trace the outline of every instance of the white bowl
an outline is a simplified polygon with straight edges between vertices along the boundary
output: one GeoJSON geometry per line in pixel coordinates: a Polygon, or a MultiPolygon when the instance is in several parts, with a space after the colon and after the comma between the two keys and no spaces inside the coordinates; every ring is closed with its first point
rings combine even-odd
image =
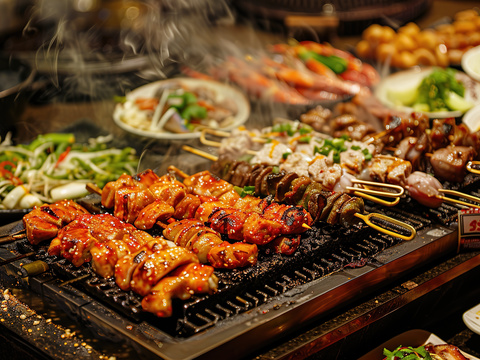
{"type": "MultiPolygon", "coordinates": [[[[230,99],[234,101],[238,110],[233,120],[228,126],[217,129],[220,130],[229,131],[239,127],[247,121],[250,114],[250,104],[245,95],[235,88],[219,82],[192,78],[172,78],[172,79],[157,81],[140,87],[135,89],[126,95],[127,99],[132,100],[139,98],[149,98],[154,97],[159,88],[168,87],[169,85],[181,83],[189,88],[205,87],[215,92],[220,97],[224,99],[230,99]]],[[[180,140],[196,138],[200,137],[202,131],[195,131],[187,133],[174,133],[160,130],[156,131],[144,130],[130,125],[123,121],[123,111],[122,104],[117,104],[113,114],[113,118],[116,125],[126,131],[137,135],[151,138],[171,140],[180,140]]]]}
{"type": "MultiPolygon", "coordinates": [[[[410,113],[414,111],[413,108],[397,104],[390,99],[388,95],[391,90],[408,90],[420,85],[421,81],[432,72],[434,68],[430,67],[424,68],[416,67],[411,69],[394,73],[383,79],[375,89],[375,96],[385,105],[390,108],[410,113]]],[[[456,78],[464,84],[465,88],[465,94],[464,98],[468,101],[474,104],[480,103],[480,83],[474,80],[462,71],[457,71],[456,78]]],[[[425,112],[425,114],[431,118],[438,118],[459,117],[464,114],[460,111],[443,111],[439,112],[425,112]]]]}
{"type": "Polygon", "coordinates": [[[471,132],[475,132],[480,130],[480,105],[477,105],[469,110],[463,117],[462,121],[470,130],[471,132]]]}
{"type": "Polygon", "coordinates": [[[480,81],[480,46],[472,48],[465,53],[462,57],[461,65],[464,71],[475,80],[480,81]]]}

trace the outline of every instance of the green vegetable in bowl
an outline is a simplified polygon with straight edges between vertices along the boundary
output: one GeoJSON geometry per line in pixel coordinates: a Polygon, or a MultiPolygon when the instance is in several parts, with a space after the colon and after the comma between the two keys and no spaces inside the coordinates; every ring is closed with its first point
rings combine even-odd
{"type": "Polygon", "coordinates": [[[405,90],[406,89],[399,90],[393,89],[389,90],[387,95],[390,100],[400,105],[412,107],[415,111],[428,112],[457,111],[465,112],[474,105],[464,98],[465,94],[465,87],[463,83],[456,78],[457,69],[449,68],[444,69],[440,68],[434,68],[432,72],[422,80],[418,86],[414,88],[405,90]]]}

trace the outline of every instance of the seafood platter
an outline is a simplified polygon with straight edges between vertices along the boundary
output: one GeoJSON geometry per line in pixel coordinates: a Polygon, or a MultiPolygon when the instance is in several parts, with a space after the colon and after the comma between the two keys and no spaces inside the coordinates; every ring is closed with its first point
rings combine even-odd
{"type": "MultiPolygon", "coordinates": [[[[159,172],[160,164],[139,170],[142,159],[132,147],[118,148],[111,144],[112,136],[94,137],[83,143],[71,133],[46,133],[25,144],[15,144],[9,136],[1,141],[1,211],[19,216],[0,228],[0,277],[2,286],[24,288],[56,304],[71,317],[102,336],[127,343],[141,358],[186,359],[219,357],[227,352],[232,359],[247,357],[351,304],[361,292],[364,297],[408,274],[462,248],[458,227],[459,212],[476,212],[480,206],[480,133],[477,126],[462,123],[462,116],[479,104],[476,89],[480,84],[459,70],[436,63],[415,71],[414,85],[407,89],[381,87],[385,80],[369,62],[328,44],[290,41],[269,46],[266,56],[228,57],[205,69],[182,67],[177,77],[145,85],[117,98],[112,120],[122,131],[155,140],[181,140],[181,152],[200,158],[208,167],[189,174],[181,162],[169,164],[166,172],[159,172]],[[251,101],[305,107],[296,119],[274,118],[268,126],[251,126],[251,101]],[[425,87],[438,89],[435,99],[425,93],[425,87]]],[[[6,308],[13,301],[7,290],[0,296],[6,308]]],[[[366,55],[375,53],[360,42],[357,53],[366,55]]],[[[369,28],[364,36],[369,39],[379,35],[369,28]]],[[[398,37],[414,29],[399,30],[398,37]]]]}

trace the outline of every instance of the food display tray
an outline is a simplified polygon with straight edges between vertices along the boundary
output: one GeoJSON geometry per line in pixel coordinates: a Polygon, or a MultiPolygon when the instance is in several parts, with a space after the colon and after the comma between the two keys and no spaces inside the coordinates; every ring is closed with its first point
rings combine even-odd
{"type": "MultiPolygon", "coordinates": [[[[159,321],[134,320],[124,316],[113,308],[73,284],[61,286],[62,281],[50,272],[28,278],[24,286],[58,305],[71,316],[100,334],[106,334],[111,338],[121,338],[132,345],[141,353],[169,360],[203,358],[229,353],[229,357],[240,359],[309,324],[321,322],[323,318],[332,312],[345,307],[362,296],[367,295],[420,267],[457,250],[458,237],[456,226],[435,225],[422,228],[413,240],[400,242],[379,252],[366,260],[361,266],[343,267],[323,276],[310,279],[306,283],[295,286],[283,293],[273,294],[267,301],[256,306],[252,304],[245,304],[246,309],[232,312],[227,316],[187,337],[175,336],[163,330],[159,321]]],[[[0,275],[3,284],[15,282],[22,283],[20,264],[28,261],[22,260],[2,267],[0,275]]],[[[11,257],[14,244],[0,248],[0,257],[4,259],[11,257]]],[[[11,232],[22,225],[18,223],[4,227],[3,231],[11,232]]]]}

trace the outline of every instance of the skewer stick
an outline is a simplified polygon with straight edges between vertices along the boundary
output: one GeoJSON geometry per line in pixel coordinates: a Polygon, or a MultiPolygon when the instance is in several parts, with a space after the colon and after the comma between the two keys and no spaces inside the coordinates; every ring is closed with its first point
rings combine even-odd
{"type": "Polygon", "coordinates": [[[35,255],[35,252],[31,252],[23,254],[22,254],[6,260],[0,262],[0,266],[3,266],[16,261],[30,256],[35,255]]]}
{"type": "Polygon", "coordinates": [[[93,275],[89,273],[87,274],[85,274],[76,278],[65,281],[58,285],[58,287],[62,287],[69,284],[85,279],[93,275]]]}
{"type": "Polygon", "coordinates": [[[7,235],[0,237],[0,244],[4,244],[8,243],[25,238],[26,235],[25,230],[21,230],[21,231],[14,234],[7,235]]]}
{"type": "Polygon", "coordinates": [[[190,152],[194,154],[205,158],[212,161],[217,161],[218,159],[218,157],[214,155],[208,153],[204,151],[197,149],[194,148],[187,145],[183,145],[182,148],[184,150],[190,152]]]}
{"type": "MultiPolygon", "coordinates": [[[[440,195],[436,195],[437,198],[449,203],[462,205],[464,206],[471,207],[480,208],[480,198],[457,191],[453,190],[443,189],[438,189],[438,191],[447,194],[470,200],[478,204],[477,205],[459,200],[440,195]]],[[[469,161],[466,165],[466,169],[470,172],[474,174],[480,174],[480,169],[475,169],[471,166],[480,164],[480,161],[469,161]]],[[[425,157],[430,157],[434,154],[430,153],[425,153],[425,157]]],[[[388,150],[395,151],[397,148],[388,148],[388,150]]],[[[381,155],[387,157],[390,155],[381,155]]]]}
{"type": "MultiPolygon", "coordinates": [[[[201,134],[200,137],[200,141],[205,145],[215,147],[220,147],[221,145],[221,143],[219,142],[206,139],[205,135],[208,129],[204,129],[201,134]]],[[[245,152],[250,155],[256,155],[257,153],[257,152],[253,150],[247,149],[245,152]]],[[[225,133],[228,134],[229,137],[229,133],[225,133]]],[[[226,132],[221,132],[224,133],[226,132]]]]}
{"type": "Polygon", "coordinates": [[[480,161],[476,160],[477,161],[469,161],[466,166],[466,169],[470,172],[474,174],[480,174],[480,169],[475,169],[474,170],[473,165],[479,165],[480,163],[480,161]]]}
{"type": "Polygon", "coordinates": [[[101,195],[102,193],[102,189],[99,188],[96,184],[92,183],[87,183],[86,186],[87,191],[88,191],[93,194],[96,194],[101,195]]]}
{"type": "Polygon", "coordinates": [[[473,201],[473,202],[478,203],[477,204],[466,202],[460,200],[447,197],[446,196],[438,195],[436,197],[443,200],[443,201],[448,202],[453,204],[457,204],[469,207],[480,208],[480,198],[475,196],[470,195],[460,192],[454,190],[444,189],[438,189],[439,192],[451,195],[458,196],[458,197],[473,201]]]}
{"type": "MultiPolygon", "coordinates": [[[[203,135],[204,139],[206,137],[204,136],[208,133],[215,136],[220,137],[224,137],[224,138],[232,136],[230,132],[229,132],[218,130],[210,128],[206,128],[202,130],[201,135],[201,139],[203,135]]],[[[251,135],[251,137],[253,142],[262,143],[266,143],[267,139],[264,138],[251,135]]]]}
{"type": "Polygon", "coordinates": [[[176,174],[182,178],[183,179],[185,179],[189,177],[189,175],[184,172],[176,167],[172,165],[170,165],[167,169],[168,172],[172,172],[176,174]]]}
{"type": "Polygon", "coordinates": [[[384,130],[382,131],[377,133],[373,135],[368,139],[363,143],[368,144],[372,143],[378,139],[382,138],[383,137],[389,133],[389,130],[384,130]]]}

